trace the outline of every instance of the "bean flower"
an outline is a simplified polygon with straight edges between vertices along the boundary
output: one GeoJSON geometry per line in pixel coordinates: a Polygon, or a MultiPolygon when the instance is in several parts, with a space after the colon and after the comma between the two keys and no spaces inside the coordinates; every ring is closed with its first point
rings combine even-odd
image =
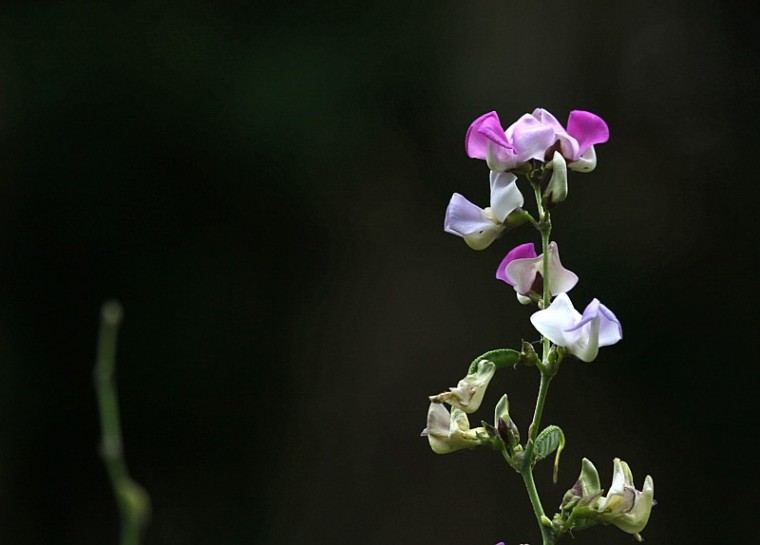
{"type": "Polygon", "coordinates": [[[427,437],[431,448],[436,454],[444,454],[467,448],[476,447],[488,441],[487,431],[482,427],[471,429],[467,415],[464,411],[454,406],[450,413],[443,404],[431,402],[427,416],[427,425],[420,435],[427,437]]]}
{"type": "MultiPolygon", "coordinates": [[[[490,206],[484,209],[477,206],[458,193],[453,194],[445,214],[444,227],[445,232],[462,237],[469,246],[476,250],[481,250],[487,247],[509,227],[512,218],[508,219],[511,213],[518,211],[523,204],[524,199],[515,182],[516,176],[511,173],[498,172],[492,171],[490,175],[490,206]]],[[[518,223],[523,220],[515,218],[518,223]]]]}
{"type": "Polygon", "coordinates": [[[467,413],[475,412],[480,406],[488,385],[495,373],[496,369],[496,365],[492,362],[485,360],[481,360],[475,370],[459,381],[456,387],[452,387],[446,392],[430,397],[431,401],[438,403],[446,402],[453,406],[457,407],[467,413]]]}
{"type": "Polygon", "coordinates": [[[613,476],[611,485],[606,496],[602,496],[597,470],[589,459],[583,458],[581,476],[572,489],[568,490],[563,500],[562,509],[575,510],[574,517],[581,525],[584,519],[605,524],[612,524],[627,533],[636,535],[643,530],[648,522],[654,502],[654,485],[652,477],[647,475],[641,490],[635,489],[632,473],[627,463],[618,458],[613,460],[613,476]]]}
{"type": "Polygon", "coordinates": [[[544,336],[557,345],[565,348],[579,359],[585,362],[591,362],[597,357],[599,347],[612,345],[622,339],[622,326],[612,311],[595,299],[587,306],[582,314],[578,313],[566,293],[560,293],[547,309],[538,311],[532,315],[530,319],[535,328],[544,336]]]}
{"type": "Polygon", "coordinates": [[[589,172],[596,167],[596,156],[594,145],[606,142],[609,138],[609,130],[604,120],[592,113],[580,110],[570,111],[566,129],[549,111],[537,107],[531,114],[525,114],[514,123],[504,130],[496,112],[490,112],[479,117],[470,126],[465,137],[465,149],[469,157],[485,160],[491,169],[497,171],[510,171],[533,159],[544,162],[552,161],[555,148],[559,150],[571,170],[589,172]]]}
{"type": "MultiPolygon", "coordinates": [[[[543,254],[536,255],[534,243],[526,243],[513,248],[504,258],[497,269],[496,278],[514,287],[520,301],[526,303],[531,301],[525,297],[532,291],[542,295],[543,289],[541,277],[541,272],[543,265],[543,254]]],[[[553,296],[570,291],[579,282],[576,274],[564,268],[560,261],[558,247],[555,242],[550,242],[548,246],[549,258],[549,283],[550,291],[553,296]]]]}

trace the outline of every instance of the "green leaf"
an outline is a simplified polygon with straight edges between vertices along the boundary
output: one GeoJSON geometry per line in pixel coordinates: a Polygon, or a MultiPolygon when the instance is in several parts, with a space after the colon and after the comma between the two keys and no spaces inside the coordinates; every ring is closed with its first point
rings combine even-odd
{"type": "Polygon", "coordinates": [[[517,365],[521,360],[521,352],[511,349],[496,349],[485,353],[475,359],[469,366],[468,374],[474,373],[477,370],[479,361],[485,360],[493,362],[496,366],[497,370],[505,367],[517,365]]]}
{"type": "Polygon", "coordinates": [[[543,459],[556,450],[555,460],[553,474],[553,481],[556,485],[558,471],[559,459],[562,451],[565,445],[565,439],[564,434],[558,426],[554,425],[550,425],[540,432],[535,441],[535,445],[536,461],[543,459]]]}

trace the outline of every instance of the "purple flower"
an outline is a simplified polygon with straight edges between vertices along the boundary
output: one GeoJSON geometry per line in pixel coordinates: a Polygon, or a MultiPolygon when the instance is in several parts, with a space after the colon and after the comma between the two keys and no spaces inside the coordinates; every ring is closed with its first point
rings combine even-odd
{"type": "Polygon", "coordinates": [[[536,118],[529,114],[525,114],[505,131],[502,127],[497,112],[491,112],[481,116],[471,124],[466,135],[465,146],[468,157],[486,160],[490,169],[496,171],[508,171],[532,159],[544,160],[545,152],[556,140],[553,127],[543,124],[536,118]]]}
{"type": "Polygon", "coordinates": [[[566,293],[560,293],[548,308],[534,313],[530,319],[536,329],[545,337],[557,345],[565,348],[574,355],[586,363],[592,361],[597,357],[599,347],[612,345],[622,339],[622,326],[612,311],[595,299],[586,307],[582,315],[576,311],[566,293]]]}
{"type": "Polygon", "coordinates": [[[474,204],[458,193],[454,193],[446,210],[444,225],[445,232],[462,237],[471,248],[478,250],[484,249],[492,243],[507,227],[506,221],[508,216],[523,205],[524,199],[515,182],[516,176],[511,173],[492,172],[490,174],[491,193],[490,198],[490,207],[483,209],[474,204]]]}
{"type": "MultiPolygon", "coordinates": [[[[516,247],[507,254],[497,269],[496,278],[505,282],[513,287],[519,296],[526,296],[532,291],[543,293],[542,279],[541,273],[543,269],[543,254],[537,256],[533,243],[527,243],[516,247]]],[[[563,267],[560,261],[557,244],[551,241],[548,248],[549,254],[549,283],[550,291],[553,296],[570,291],[578,282],[578,276],[563,267]]]]}
{"type": "Polygon", "coordinates": [[[567,129],[566,131],[556,118],[546,110],[538,108],[531,114],[544,125],[551,126],[554,130],[561,154],[567,162],[569,169],[588,173],[596,167],[596,156],[593,145],[609,141],[609,130],[604,120],[592,113],[579,110],[571,111],[568,118],[567,129]]]}
{"type": "Polygon", "coordinates": [[[490,169],[497,171],[506,171],[511,170],[532,159],[543,161],[551,160],[552,156],[551,149],[557,144],[570,169],[585,172],[593,170],[596,165],[595,144],[606,142],[609,137],[609,130],[606,124],[601,118],[590,112],[575,110],[570,113],[566,130],[554,116],[544,109],[538,108],[531,114],[525,114],[517,121],[504,130],[496,112],[490,112],[479,117],[469,126],[465,140],[465,148],[469,157],[486,160],[490,169]]]}

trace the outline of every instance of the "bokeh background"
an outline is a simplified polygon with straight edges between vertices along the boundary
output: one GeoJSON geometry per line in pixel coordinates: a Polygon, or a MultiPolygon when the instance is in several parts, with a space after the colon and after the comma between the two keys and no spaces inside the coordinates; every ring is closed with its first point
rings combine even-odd
{"type": "MultiPolygon", "coordinates": [[[[511,232],[486,251],[474,252],[441,228],[450,193],[459,191],[477,203],[488,200],[487,167],[463,154],[463,134],[474,117],[495,109],[507,123],[540,105],[564,120],[571,109],[591,110],[606,119],[612,131],[594,173],[572,176],[569,199],[555,212],[555,235],[565,264],[582,278],[572,295],[578,306],[597,296],[622,319],[625,341],[603,350],[595,363],[567,362],[553,384],[543,422],[561,425],[568,438],[557,487],[551,484],[549,462],[536,469],[545,508],[552,513],[586,455],[595,462],[607,487],[615,455],[628,460],[639,485],[648,472],[655,477],[657,504],[644,535],[650,544],[746,543],[757,493],[753,441],[756,433],[757,235],[758,62],[753,21],[736,3],[712,1],[489,1],[227,2],[3,2],[0,8],[0,544],[116,544],[117,512],[97,450],[99,433],[91,378],[100,304],[116,297],[126,308],[117,359],[127,459],[133,476],[150,491],[154,507],[146,544],[453,544],[538,543],[537,531],[520,479],[490,450],[435,456],[421,437],[429,395],[453,386],[477,354],[537,336],[510,288],[493,279],[495,267],[511,246],[539,239],[529,227],[511,232]]],[[[538,386],[534,371],[522,368],[496,375],[478,418],[490,419],[491,406],[507,391],[515,419],[525,433],[538,386]]],[[[630,535],[602,526],[576,536],[586,544],[632,543],[630,535]]]]}

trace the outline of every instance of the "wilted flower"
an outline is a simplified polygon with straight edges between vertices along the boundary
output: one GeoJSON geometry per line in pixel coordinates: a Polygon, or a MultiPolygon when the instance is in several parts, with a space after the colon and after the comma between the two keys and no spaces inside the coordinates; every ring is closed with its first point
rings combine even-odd
{"type": "Polygon", "coordinates": [[[490,442],[485,428],[481,427],[470,429],[469,421],[466,413],[457,407],[452,407],[451,414],[442,403],[431,402],[427,416],[427,427],[422,431],[421,436],[426,436],[433,451],[439,454],[444,454],[467,448],[471,448],[490,442]]]}
{"type": "MultiPolygon", "coordinates": [[[[519,296],[526,296],[532,291],[543,294],[543,282],[541,273],[543,269],[543,254],[537,256],[533,243],[527,243],[518,246],[508,252],[497,269],[496,278],[512,285],[519,296]]],[[[563,267],[560,261],[557,244],[551,241],[548,248],[549,256],[549,283],[550,291],[553,296],[571,290],[578,282],[578,276],[563,267]]]]}
{"type": "Polygon", "coordinates": [[[572,512],[572,518],[578,522],[580,528],[596,522],[614,525],[627,533],[636,535],[643,530],[647,523],[654,503],[654,488],[652,476],[647,475],[642,490],[637,490],[634,485],[632,473],[627,463],[616,457],[613,462],[613,477],[611,486],[606,496],[602,496],[598,474],[595,467],[589,460],[584,458],[580,477],[572,489],[568,490],[561,506],[562,511],[572,512]]]}
{"type": "MultiPolygon", "coordinates": [[[[511,173],[497,172],[491,171],[490,176],[490,206],[483,209],[474,204],[458,193],[453,194],[445,214],[444,231],[462,237],[471,248],[478,250],[484,249],[492,243],[510,224],[508,217],[511,213],[516,211],[524,204],[524,199],[515,182],[516,176],[511,173]]],[[[522,219],[515,218],[516,223],[522,223],[522,219]]]]}
{"type": "Polygon", "coordinates": [[[622,326],[612,311],[595,299],[586,307],[582,315],[576,311],[566,293],[560,293],[548,308],[534,313],[530,319],[536,329],[555,344],[565,348],[571,353],[583,361],[588,362],[592,361],[596,358],[599,348],[617,343],[622,337],[622,326]]]}
{"type": "Polygon", "coordinates": [[[439,403],[446,402],[455,407],[457,407],[467,413],[475,412],[479,408],[488,385],[496,370],[496,365],[492,362],[486,360],[482,360],[477,364],[477,369],[459,381],[457,387],[451,387],[449,392],[442,393],[429,398],[432,402],[439,403]]]}

